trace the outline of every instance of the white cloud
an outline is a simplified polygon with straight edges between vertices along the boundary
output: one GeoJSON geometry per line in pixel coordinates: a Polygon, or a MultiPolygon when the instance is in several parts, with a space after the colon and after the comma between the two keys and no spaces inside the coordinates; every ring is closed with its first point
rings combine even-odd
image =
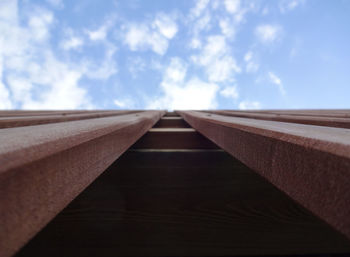
{"type": "Polygon", "coordinates": [[[278,25],[264,24],[265,25],[260,25],[256,27],[255,32],[256,37],[263,43],[267,43],[266,44],[275,42],[276,41],[281,37],[282,32],[282,28],[278,25]]]}
{"type": "Polygon", "coordinates": [[[209,1],[210,0],[198,0],[196,3],[195,7],[191,9],[190,14],[191,18],[193,19],[198,17],[202,14],[203,10],[205,10],[207,8],[209,1]]]}
{"type": "Polygon", "coordinates": [[[124,28],[126,31],[124,37],[124,43],[128,45],[131,51],[139,51],[151,49],[151,50],[160,55],[164,55],[168,48],[169,40],[173,38],[176,34],[178,29],[174,19],[172,19],[164,14],[158,14],[152,23],[144,22],[146,23],[133,23],[127,24],[124,28]]]}
{"type": "Polygon", "coordinates": [[[153,28],[157,28],[160,33],[165,37],[168,39],[172,39],[176,34],[178,30],[177,25],[173,19],[172,19],[168,16],[164,14],[158,14],[156,18],[153,22],[152,26],[153,28]]]}
{"type": "Polygon", "coordinates": [[[96,30],[88,30],[86,31],[90,39],[90,40],[94,41],[103,40],[105,39],[107,34],[107,30],[106,27],[103,26],[98,29],[96,30]]]}
{"type": "Polygon", "coordinates": [[[242,22],[244,21],[245,14],[252,9],[254,9],[254,3],[252,2],[236,0],[226,0],[224,1],[220,1],[224,3],[224,7],[230,16],[231,20],[231,26],[237,25],[242,22]]]}
{"type": "Polygon", "coordinates": [[[184,81],[186,74],[187,70],[186,66],[187,66],[181,59],[177,58],[172,58],[170,64],[165,71],[164,76],[164,80],[168,83],[181,83],[184,81]]]}
{"type": "Polygon", "coordinates": [[[259,68],[259,64],[255,61],[253,57],[253,52],[251,51],[249,51],[245,54],[244,59],[244,60],[246,64],[246,71],[247,73],[251,73],[256,72],[259,68]]]}
{"type": "Polygon", "coordinates": [[[284,95],[286,94],[286,92],[282,83],[281,79],[276,75],[272,72],[268,72],[268,76],[271,82],[272,83],[276,85],[277,85],[278,88],[281,94],[284,95]]]}
{"type": "Polygon", "coordinates": [[[233,14],[237,13],[240,9],[240,0],[225,0],[224,4],[226,9],[229,13],[233,14]]]}
{"type": "Polygon", "coordinates": [[[2,82],[0,80],[0,109],[9,109],[13,108],[13,106],[9,96],[9,92],[8,90],[2,82]]]}
{"type": "Polygon", "coordinates": [[[190,43],[190,48],[194,49],[198,49],[202,47],[202,43],[201,40],[200,40],[197,38],[192,38],[192,39],[190,43]]]}
{"type": "Polygon", "coordinates": [[[173,58],[167,68],[164,72],[161,84],[162,95],[157,97],[156,99],[151,99],[147,107],[149,109],[163,109],[167,108],[171,110],[178,109],[212,109],[217,107],[216,99],[216,95],[219,88],[216,84],[205,82],[195,77],[193,77],[186,81],[186,69],[187,65],[179,58],[173,58]]]}
{"type": "Polygon", "coordinates": [[[50,26],[52,24],[53,20],[53,16],[52,12],[49,11],[44,9],[38,8],[34,8],[33,12],[32,10],[32,15],[30,15],[28,23],[30,29],[32,34],[30,35],[37,41],[43,41],[48,39],[50,26]]]}
{"type": "Polygon", "coordinates": [[[106,40],[107,34],[108,34],[108,30],[114,25],[115,21],[115,17],[113,16],[109,17],[108,17],[100,27],[96,29],[89,29],[85,30],[85,32],[88,36],[91,41],[102,41],[106,40]]]}
{"type": "Polygon", "coordinates": [[[214,82],[233,81],[235,74],[241,72],[240,68],[237,64],[233,56],[230,55],[230,50],[227,44],[224,36],[212,36],[208,37],[207,42],[200,54],[196,56],[192,56],[192,61],[196,64],[204,67],[206,71],[207,76],[209,80],[214,82]]]}
{"type": "Polygon", "coordinates": [[[130,109],[134,107],[135,105],[134,101],[130,98],[123,98],[119,99],[115,99],[113,102],[117,107],[124,109],[130,109]]]}
{"type": "Polygon", "coordinates": [[[305,3],[305,0],[281,0],[279,4],[279,8],[281,12],[281,13],[285,13],[285,12],[294,10],[297,7],[305,3]]]}
{"type": "Polygon", "coordinates": [[[88,62],[86,65],[86,70],[85,74],[88,78],[93,79],[101,80],[105,80],[109,78],[118,72],[116,60],[115,61],[114,55],[117,49],[115,45],[107,41],[105,41],[105,54],[104,58],[102,62],[97,64],[95,63],[88,62]]]}
{"type": "Polygon", "coordinates": [[[84,43],[83,39],[80,37],[75,35],[74,31],[71,29],[69,28],[65,30],[65,37],[60,43],[60,47],[65,50],[77,49],[81,47],[84,43]]]}
{"type": "Polygon", "coordinates": [[[220,95],[222,95],[222,96],[227,98],[238,99],[239,96],[238,91],[236,86],[228,86],[226,87],[220,91],[220,95]]]}
{"type": "Polygon", "coordinates": [[[239,104],[238,108],[242,110],[257,109],[261,109],[261,103],[257,101],[248,101],[244,100],[246,101],[241,101],[239,104]]]}
{"type": "Polygon", "coordinates": [[[229,38],[234,38],[236,32],[236,28],[235,27],[230,21],[228,18],[223,18],[225,19],[220,19],[219,24],[222,34],[229,38]]]}
{"type": "Polygon", "coordinates": [[[46,9],[35,6],[30,7],[30,12],[23,15],[24,19],[19,22],[17,3],[16,1],[7,2],[2,1],[0,4],[0,10],[4,7],[6,12],[0,11],[0,52],[1,67],[0,88],[1,108],[22,108],[31,109],[36,108],[55,109],[59,109],[89,108],[91,105],[85,89],[81,88],[78,83],[80,79],[84,74],[84,70],[80,66],[73,63],[66,63],[61,61],[56,57],[51,49],[50,40],[50,31],[53,27],[54,15],[46,9]]]}
{"type": "Polygon", "coordinates": [[[251,61],[253,55],[254,54],[250,51],[246,53],[244,57],[244,60],[247,62],[251,61]]]}
{"type": "Polygon", "coordinates": [[[148,50],[149,48],[159,55],[164,55],[167,50],[168,46],[168,41],[166,38],[156,31],[150,31],[149,27],[145,25],[139,24],[133,24],[128,27],[125,37],[125,42],[129,47],[131,51],[137,51],[148,50]]]}
{"type": "Polygon", "coordinates": [[[11,109],[12,107],[12,103],[10,99],[10,96],[9,91],[6,86],[2,83],[3,69],[3,64],[1,56],[0,59],[0,109],[11,109]]]}
{"type": "Polygon", "coordinates": [[[193,23],[193,32],[194,36],[198,36],[198,35],[200,32],[209,30],[211,26],[211,15],[209,11],[207,11],[195,21],[193,23]]]}
{"type": "Polygon", "coordinates": [[[68,39],[61,42],[61,47],[65,50],[66,50],[76,49],[83,45],[83,40],[80,38],[76,37],[72,37],[68,39]]]}

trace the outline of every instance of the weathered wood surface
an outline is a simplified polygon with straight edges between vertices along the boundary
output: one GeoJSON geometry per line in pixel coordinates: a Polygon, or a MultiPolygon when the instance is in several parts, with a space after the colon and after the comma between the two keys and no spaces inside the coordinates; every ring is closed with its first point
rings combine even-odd
{"type": "Polygon", "coordinates": [[[248,166],[260,174],[305,207],[350,238],[350,129],[345,129],[306,125],[232,117],[193,111],[179,111],[178,113],[194,128],[248,166]]]}
{"type": "MultiPolygon", "coordinates": [[[[90,113],[101,112],[101,110],[3,110],[5,111],[0,110],[0,117],[21,117],[28,116],[57,115],[68,115],[86,113],[90,113]]],[[[105,112],[114,111],[116,110],[103,110],[105,112]]]]}
{"type": "MultiPolygon", "coordinates": [[[[204,112],[212,113],[220,115],[237,117],[250,118],[254,119],[275,121],[297,123],[302,124],[322,126],[333,127],[346,128],[350,128],[350,116],[346,117],[335,117],[329,116],[331,114],[324,113],[328,116],[318,116],[316,111],[314,115],[306,114],[303,111],[291,113],[286,112],[286,113],[280,112],[282,113],[276,112],[262,112],[232,111],[222,110],[224,111],[206,111],[204,112]]],[[[339,115],[344,115],[343,113],[339,115]]]]}
{"type": "MultiPolygon", "coordinates": [[[[168,127],[167,133],[168,139],[163,148],[154,149],[164,134],[149,132],[145,136],[152,134],[152,140],[143,141],[141,149],[130,149],[63,211],[20,252],[16,257],[41,256],[75,256],[220,256],[230,256],[260,254],[267,256],[271,254],[296,254],[327,253],[331,254],[349,252],[350,244],[344,237],[294,202],[283,193],[238,161],[220,149],[184,149],[180,147],[178,138],[171,135],[177,131],[170,128],[168,123],[163,125],[168,127]]],[[[195,133],[190,133],[189,141],[196,139],[195,133]]],[[[189,147],[184,143],[181,147],[189,147]]]]}
{"type": "Polygon", "coordinates": [[[329,254],[350,252],[350,244],[343,236],[315,217],[265,180],[225,152],[216,150],[161,151],[129,150],[124,154],[80,195],[25,247],[16,257],[75,257],[153,256],[234,256],[261,255],[266,256],[274,254],[278,256],[292,254],[329,254]]]}
{"type": "Polygon", "coordinates": [[[9,116],[5,117],[0,117],[0,128],[6,128],[26,126],[45,124],[63,122],[69,121],[89,119],[105,117],[115,116],[136,113],[140,111],[100,111],[98,112],[70,113],[65,112],[61,113],[55,113],[35,115],[16,116],[14,117],[9,116]]]}
{"type": "Polygon", "coordinates": [[[147,111],[138,113],[119,116],[34,126],[20,127],[0,130],[0,248],[0,257],[7,257],[13,254],[52,219],[60,211],[139,138],[151,128],[165,112],[159,111],[147,111]]]}
{"type": "Polygon", "coordinates": [[[270,113],[282,114],[299,115],[310,116],[331,117],[337,117],[350,118],[350,109],[308,109],[304,110],[303,109],[299,110],[258,110],[252,111],[250,112],[270,113]]]}

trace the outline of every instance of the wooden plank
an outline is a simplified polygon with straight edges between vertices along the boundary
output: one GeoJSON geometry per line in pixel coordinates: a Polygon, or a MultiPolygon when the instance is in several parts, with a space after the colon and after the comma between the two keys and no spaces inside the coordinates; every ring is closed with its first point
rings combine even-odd
{"type": "Polygon", "coordinates": [[[209,141],[198,132],[191,128],[152,128],[139,140],[131,147],[134,149],[215,149],[219,148],[216,145],[209,141]]]}
{"type": "Polygon", "coordinates": [[[175,112],[173,111],[171,112],[166,112],[165,116],[164,114],[165,117],[170,117],[177,116],[179,115],[175,112]]]}
{"type": "Polygon", "coordinates": [[[296,123],[303,124],[312,125],[333,127],[346,128],[350,128],[350,117],[345,118],[343,117],[329,117],[310,115],[303,115],[303,113],[299,112],[292,113],[288,114],[263,112],[255,112],[233,111],[204,111],[210,113],[228,116],[238,117],[242,117],[255,119],[276,121],[296,123]]]}
{"type": "MultiPolygon", "coordinates": [[[[99,112],[102,110],[6,110],[4,111],[0,111],[0,117],[15,117],[32,116],[51,115],[67,115],[83,113],[90,113],[99,112]]],[[[103,111],[107,111],[109,110],[105,110],[103,111]]]]}
{"type": "Polygon", "coordinates": [[[350,238],[350,141],[350,129],[333,128],[260,120],[224,116],[191,111],[179,111],[178,113],[194,128],[211,140],[267,179],[291,197],[350,238]]]}
{"type": "Polygon", "coordinates": [[[267,113],[284,114],[294,115],[315,116],[331,117],[335,117],[350,118],[350,110],[348,109],[318,109],[320,110],[314,109],[308,109],[302,110],[304,109],[296,110],[257,110],[257,112],[267,113]]]}
{"type": "Polygon", "coordinates": [[[165,112],[159,111],[149,111],[140,113],[111,117],[61,123],[5,129],[0,130],[0,229],[0,257],[6,257],[12,255],[51,220],[59,212],[114,161],[151,127],[155,124],[165,112]]]}
{"type": "Polygon", "coordinates": [[[16,257],[75,257],[153,256],[240,256],[255,255],[320,254],[349,253],[350,249],[349,243],[343,236],[336,232],[244,165],[223,151],[211,150],[170,151],[128,151],[122,156],[27,245],[16,257]]]}
{"type": "Polygon", "coordinates": [[[171,117],[163,117],[155,124],[154,128],[188,128],[190,127],[189,124],[184,121],[182,117],[178,117],[175,116],[171,117]]]}
{"type": "Polygon", "coordinates": [[[0,128],[6,128],[26,126],[45,124],[52,123],[64,122],[78,120],[98,118],[105,117],[115,116],[127,114],[137,113],[139,111],[100,111],[98,112],[91,112],[69,113],[56,113],[48,115],[31,116],[11,117],[0,117],[0,128]]]}

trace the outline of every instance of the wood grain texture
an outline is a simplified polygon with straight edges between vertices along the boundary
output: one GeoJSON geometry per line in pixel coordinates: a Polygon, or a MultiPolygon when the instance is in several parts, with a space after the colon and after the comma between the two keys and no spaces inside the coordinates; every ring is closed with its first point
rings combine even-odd
{"type": "Polygon", "coordinates": [[[43,125],[22,127],[0,130],[0,229],[0,257],[7,257],[13,254],[43,227],[116,159],[150,128],[155,124],[165,112],[159,111],[148,111],[140,113],[119,116],[43,125]]]}
{"type": "MultiPolygon", "coordinates": [[[[102,110],[6,110],[4,111],[0,110],[0,117],[20,117],[31,116],[60,115],[69,115],[83,113],[90,113],[99,112],[102,110]]],[[[103,110],[106,111],[111,111],[109,110],[103,110]]]]}
{"type": "Polygon", "coordinates": [[[178,113],[194,128],[211,140],[267,179],[298,202],[350,238],[350,145],[350,129],[334,128],[278,122],[224,116],[191,111],[179,111],[178,113]]]}
{"type": "Polygon", "coordinates": [[[30,116],[23,116],[17,117],[19,116],[13,117],[9,116],[5,117],[0,117],[0,128],[6,128],[26,126],[45,124],[63,122],[78,120],[90,119],[97,118],[115,116],[136,113],[140,111],[100,111],[98,112],[83,112],[73,113],[75,112],[69,113],[65,112],[61,113],[52,113],[44,115],[45,114],[30,116]]]}
{"type": "Polygon", "coordinates": [[[332,127],[346,128],[350,128],[350,117],[338,117],[320,116],[316,113],[313,115],[309,114],[305,115],[303,112],[285,113],[262,112],[232,111],[225,110],[223,111],[205,111],[205,112],[217,114],[226,116],[241,117],[262,120],[278,121],[295,123],[311,125],[323,126],[332,127]]]}
{"type": "Polygon", "coordinates": [[[299,115],[310,116],[331,117],[335,117],[350,118],[350,110],[348,109],[302,109],[299,109],[295,110],[257,110],[253,112],[270,113],[280,114],[299,115]]]}
{"type": "Polygon", "coordinates": [[[284,194],[233,157],[222,151],[203,151],[158,152],[154,151],[128,151],[121,157],[81,194],[24,248],[16,257],[59,257],[98,256],[102,257],[123,256],[226,256],[269,255],[350,253],[350,243],[341,235],[297,204],[284,194]]]}

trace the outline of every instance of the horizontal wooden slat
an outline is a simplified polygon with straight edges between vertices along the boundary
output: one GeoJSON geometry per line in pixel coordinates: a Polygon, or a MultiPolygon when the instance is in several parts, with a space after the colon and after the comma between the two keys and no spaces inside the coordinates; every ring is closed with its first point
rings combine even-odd
{"type": "Polygon", "coordinates": [[[134,149],[217,149],[218,147],[210,141],[209,141],[198,132],[191,128],[152,128],[139,140],[131,147],[134,149]]]}
{"type": "Polygon", "coordinates": [[[251,168],[259,173],[287,194],[350,238],[350,133],[349,129],[334,128],[306,125],[269,121],[224,116],[192,111],[179,111],[178,113],[193,127],[214,142],[251,168]]]}
{"type": "Polygon", "coordinates": [[[7,128],[25,126],[38,125],[43,124],[63,122],[69,121],[89,119],[114,116],[136,113],[139,111],[100,111],[98,112],[91,112],[69,113],[61,113],[46,115],[31,116],[11,117],[0,117],[0,128],[7,128]]]}
{"type": "Polygon", "coordinates": [[[211,150],[170,152],[156,151],[127,151],[63,211],[21,251],[17,257],[70,257],[161,256],[260,256],[296,254],[324,254],[345,253],[350,251],[350,244],[341,234],[336,232],[244,165],[223,151],[211,150]]]}
{"type": "Polygon", "coordinates": [[[210,113],[228,116],[240,117],[256,119],[262,120],[266,120],[287,122],[312,125],[333,127],[346,128],[350,128],[350,117],[344,118],[346,117],[336,117],[309,115],[305,115],[301,112],[289,113],[281,113],[259,112],[255,112],[233,111],[204,111],[210,113]]]}
{"type": "Polygon", "coordinates": [[[176,128],[186,128],[190,127],[189,124],[184,121],[182,117],[178,117],[174,116],[172,117],[163,117],[155,124],[154,128],[171,128],[169,127],[176,128]]]}
{"type": "Polygon", "coordinates": [[[0,130],[0,236],[0,257],[10,256],[16,251],[44,226],[117,158],[150,128],[155,124],[165,112],[159,111],[149,111],[140,113],[119,116],[34,126],[22,127],[0,130]]]}

